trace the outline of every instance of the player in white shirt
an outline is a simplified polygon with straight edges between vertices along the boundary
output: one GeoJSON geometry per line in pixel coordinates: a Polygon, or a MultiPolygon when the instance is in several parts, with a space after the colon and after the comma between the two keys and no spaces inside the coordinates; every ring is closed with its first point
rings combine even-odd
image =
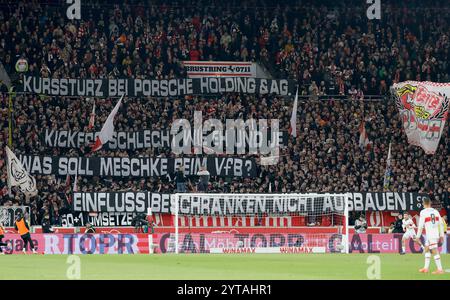
{"type": "Polygon", "coordinates": [[[419,241],[424,228],[426,232],[426,238],[424,251],[425,255],[425,263],[424,268],[420,269],[419,272],[428,273],[432,253],[433,254],[437,270],[431,273],[434,274],[444,274],[441,262],[439,253],[438,244],[443,242],[444,234],[443,221],[438,211],[431,207],[431,201],[428,197],[423,200],[423,205],[424,209],[420,213],[420,217],[417,235],[416,240],[419,241]]]}
{"type": "Polygon", "coordinates": [[[414,239],[412,240],[416,241],[416,234],[415,229],[417,228],[411,216],[408,212],[405,212],[403,216],[402,225],[404,233],[402,239],[402,252],[399,254],[403,254],[402,255],[406,253],[406,242],[410,239],[414,239]]]}

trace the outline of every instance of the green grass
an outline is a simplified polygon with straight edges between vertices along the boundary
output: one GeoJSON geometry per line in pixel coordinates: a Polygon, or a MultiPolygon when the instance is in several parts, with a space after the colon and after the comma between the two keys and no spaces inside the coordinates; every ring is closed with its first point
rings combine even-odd
{"type": "MultiPolygon", "coordinates": [[[[80,255],[81,267],[81,279],[252,279],[367,279],[368,260],[369,254],[259,254],[255,255],[243,254],[228,255],[214,254],[195,254],[185,255],[165,254],[163,255],[80,255]]],[[[67,255],[1,255],[0,260],[0,280],[7,279],[67,279],[66,275],[69,265],[67,255]]],[[[418,254],[409,254],[402,256],[395,254],[379,254],[381,265],[381,279],[450,279],[450,272],[443,275],[422,274],[418,273],[418,269],[423,266],[423,256],[418,254]]],[[[450,269],[450,255],[441,255],[444,269],[450,269]]],[[[431,271],[435,268],[434,261],[431,261],[431,271]]]]}

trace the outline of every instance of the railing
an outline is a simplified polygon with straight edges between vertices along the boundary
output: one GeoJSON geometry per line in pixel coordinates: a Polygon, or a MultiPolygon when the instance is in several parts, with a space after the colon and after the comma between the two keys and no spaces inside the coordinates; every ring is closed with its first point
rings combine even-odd
{"type": "Polygon", "coordinates": [[[334,100],[343,101],[385,101],[389,100],[389,96],[385,95],[364,95],[362,98],[358,97],[354,97],[347,95],[298,95],[299,101],[330,101],[334,100]]]}
{"type": "MultiPolygon", "coordinates": [[[[353,97],[349,95],[299,95],[298,97],[299,101],[337,101],[341,100],[352,101],[387,101],[391,99],[389,95],[365,95],[361,98],[362,97],[353,97]]],[[[217,99],[218,95],[216,94],[193,94],[189,96],[201,96],[204,98],[212,98],[217,99]]],[[[80,99],[80,96],[57,96],[41,95],[44,97],[56,97],[68,99],[80,99]]],[[[31,92],[19,92],[13,92],[13,95],[36,95],[31,92]]],[[[161,97],[147,96],[141,98],[174,98],[172,97],[161,97]]],[[[294,95],[289,96],[277,96],[282,97],[294,99],[294,95]]],[[[9,92],[0,92],[2,94],[9,95],[9,92]]],[[[261,97],[265,97],[267,95],[258,95],[261,97]]],[[[111,98],[121,98],[118,96],[116,97],[108,97],[111,98]]],[[[179,96],[179,98],[183,98],[183,96],[179,96]]],[[[135,97],[128,97],[131,98],[137,98],[135,97]]]]}

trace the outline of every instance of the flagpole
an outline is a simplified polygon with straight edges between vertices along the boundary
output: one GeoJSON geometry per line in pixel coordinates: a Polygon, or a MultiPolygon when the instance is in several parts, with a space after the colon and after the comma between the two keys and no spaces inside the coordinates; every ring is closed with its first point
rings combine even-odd
{"type": "Polygon", "coordinates": [[[297,119],[298,101],[298,87],[297,85],[296,93],[292,110],[290,121],[290,135],[294,138],[298,137],[297,136],[297,132],[296,130],[297,124],[297,119]]]}
{"type": "Polygon", "coordinates": [[[7,164],[7,180],[8,190],[8,194],[11,198],[12,194],[11,184],[10,177],[10,173],[11,175],[10,169],[9,158],[7,152],[5,151],[6,160],[5,160],[7,164]]]}
{"type": "Polygon", "coordinates": [[[391,142],[389,142],[388,152],[388,156],[386,162],[386,166],[384,175],[383,186],[383,190],[386,191],[390,189],[391,181],[392,181],[392,177],[391,154],[391,142]]]}
{"type": "Polygon", "coordinates": [[[12,147],[12,92],[13,88],[11,87],[10,86],[8,95],[9,101],[9,107],[8,111],[9,111],[8,133],[8,145],[11,149],[12,147]]]}

